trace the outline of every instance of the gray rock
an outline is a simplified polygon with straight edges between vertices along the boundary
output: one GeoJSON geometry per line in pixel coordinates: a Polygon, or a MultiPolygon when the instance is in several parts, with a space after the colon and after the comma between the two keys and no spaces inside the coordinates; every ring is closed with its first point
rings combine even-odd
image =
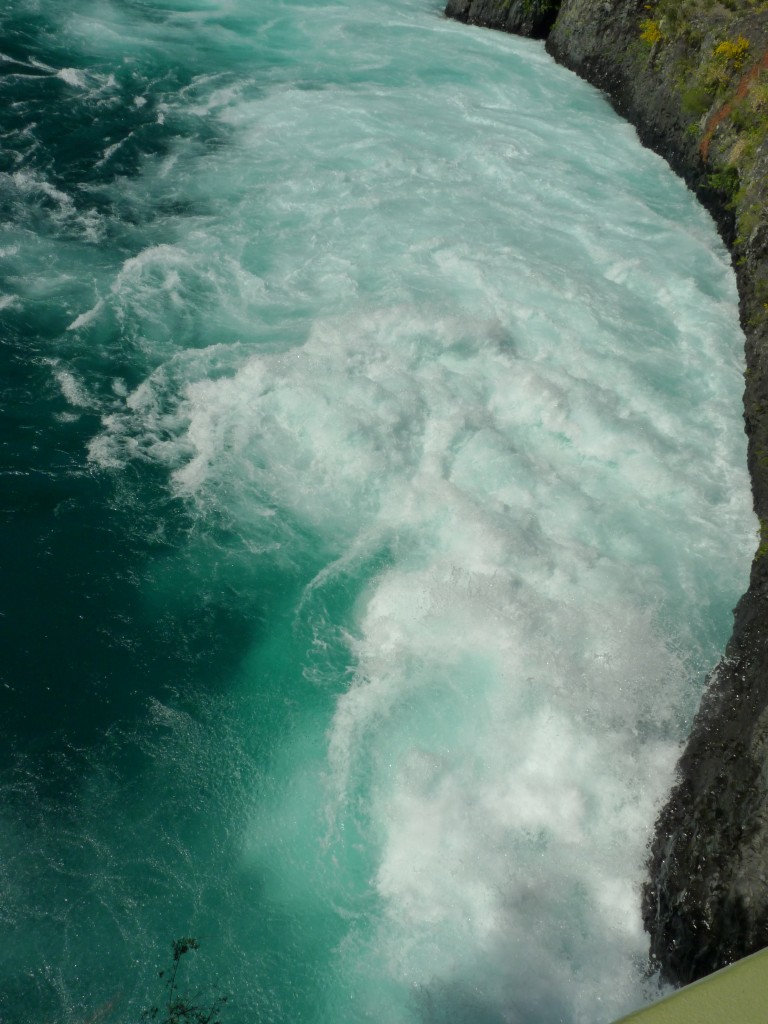
{"type": "Polygon", "coordinates": [[[558,5],[557,0],[449,0],[445,12],[447,16],[463,22],[494,28],[534,38],[545,38],[556,17],[558,5]]]}

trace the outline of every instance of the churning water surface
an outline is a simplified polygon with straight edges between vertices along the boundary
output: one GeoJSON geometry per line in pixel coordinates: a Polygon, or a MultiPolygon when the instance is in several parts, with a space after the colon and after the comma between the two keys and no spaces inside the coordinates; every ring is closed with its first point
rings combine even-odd
{"type": "Polygon", "coordinates": [[[2,588],[4,750],[0,753],[0,1019],[6,1024],[133,1022],[161,998],[170,940],[192,934],[202,947],[181,965],[189,994],[228,993],[223,1024],[601,1024],[649,999],[638,899],[647,839],[704,680],[730,632],[730,610],[744,585],[754,536],[740,411],[742,351],[733,274],[712,224],[686,189],[585,84],[551,62],[540,45],[443,21],[435,0],[254,3],[244,0],[18,0],[0,7],[0,260],[4,561],[2,588]]]}

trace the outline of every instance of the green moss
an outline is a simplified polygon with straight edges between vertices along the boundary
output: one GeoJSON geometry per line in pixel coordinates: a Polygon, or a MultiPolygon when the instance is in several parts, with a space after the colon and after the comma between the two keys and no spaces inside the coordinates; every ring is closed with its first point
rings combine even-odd
{"type": "Polygon", "coordinates": [[[683,110],[687,113],[699,117],[709,109],[712,103],[713,97],[713,92],[710,87],[700,83],[683,90],[681,94],[681,99],[683,110]]]}
{"type": "Polygon", "coordinates": [[[740,178],[738,168],[732,165],[727,165],[720,170],[714,172],[707,177],[707,183],[709,187],[723,193],[729,206],[733,206],[739,193],[740,187],[740,178]]]}
{"type": "Polygon", "coordinates": [[[755,556],[755,560],[759,560],[765,558],[768,553],[768,520],[761,517],[759,521],[760,529],[760,539],[758,548],[755,556]]]}
{"type": "Polygon", "coordinates": [[[741,205],[738,212],[736,245],[741,246],[746,244],[754,231],[761,222],[764,215],[764,210],[762,204],[754,202],[749,204],[745,203],[741,205]]]}
{"type": "Polygon", "coordinates": [[[562,0],[523,0],[523,8],[527,14],[539,15],[548,14],[558,10],[562,0]]]}

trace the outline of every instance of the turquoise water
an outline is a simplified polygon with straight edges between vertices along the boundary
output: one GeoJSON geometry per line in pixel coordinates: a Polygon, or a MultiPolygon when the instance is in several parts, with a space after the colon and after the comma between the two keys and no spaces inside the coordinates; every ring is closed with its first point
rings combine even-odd
{"type": "Polygon", "coordinates": [[[740,412],[742,356],[733,273],[712,224],[684,187],[586,85],[552,63],[539,45],[449,23],[432,1],[247,4],[246,0],[74,0],[66,6],[21,0],[1,8],[0,287],[3,475],[2,710],[6,741],[0,755],[0,1020],[5,1024],[132,1022],[161,998],[171,939],[193,934],[202,947],[182,965],[190,994],[228,993],[223,1023],[594,1024],[607,1021],[653,997],[637,903],[646,843],[704,680],[727,637],[755,541],[740,412]]]}

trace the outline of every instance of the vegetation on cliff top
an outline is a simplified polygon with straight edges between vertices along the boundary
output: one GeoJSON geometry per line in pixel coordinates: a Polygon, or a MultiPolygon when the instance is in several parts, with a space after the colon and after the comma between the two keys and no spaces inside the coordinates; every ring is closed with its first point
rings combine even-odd
{"type": "MultiPolygon", "coordinates": [[[[637,20],[636,64],[640,77],[656,76],[676,98],[680,128],[686,134],[702,175],[698,187],[701,197],[714,209],[718,204],[707,200],[718,195],[720,210],[732,218],[732,232],[727,231],[739,280],[742,323],[745,329],[748,372],[745,379],[745,421],[749,442],[748,455],[756,511],[761,520],[768,520],[768,0],[646,0],[637,20]]],[[[768,582],[768,561],[763,537],[752,570],[768,582]]]]}
{"type": "MultiPolygon", "coordinates": [[[[639,37],[651,65],[673,65],[682,111],[689,120],[688,131],[696,141],[701,157],[709,169],[709,186],[722,193],[736,220],[734,251],[737,262],[747,247],[756,243],[756,233],[763,223],[768,197],[768,2],[762,0],[650,0],[644,6],[645,17],[640,21],[639,37]]],[[[749,312],[749,317],[768,320],[768,279],[763,298],[749,312]]]]}

